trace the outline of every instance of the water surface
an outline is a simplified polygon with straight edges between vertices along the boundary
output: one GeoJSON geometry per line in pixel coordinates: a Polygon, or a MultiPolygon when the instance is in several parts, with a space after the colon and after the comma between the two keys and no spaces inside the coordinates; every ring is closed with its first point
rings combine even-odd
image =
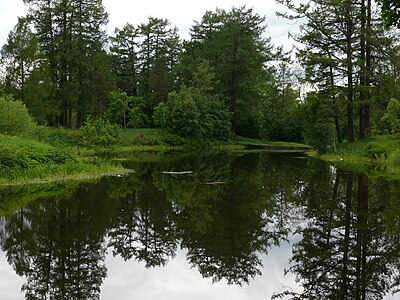
{"type": "Polygon", "coordinates": [[[391,181],[337,169],[323,162],[308,158],[285,154],[250,153],[246,154],[137,154],[126,157],[125,165],[135,172],[123,177],[113,177],[86,184],[70,182],[55,186],[36,186],[0,189],[1,205],[0,299],[270,299],[273,295],[287,299],[366,299],[400,299],[398,294],[390,295],[399,287],[400,243],[400,187],[398,181],[391,181]]]}

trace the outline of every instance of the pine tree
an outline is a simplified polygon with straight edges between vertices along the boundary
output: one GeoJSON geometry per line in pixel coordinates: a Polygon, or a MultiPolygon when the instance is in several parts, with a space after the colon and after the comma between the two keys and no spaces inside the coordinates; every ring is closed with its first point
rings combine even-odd
{"type": "MultiPolygon", "coordinates": [[[[93,63],[98,63],[107,66],[107,57],[104,53],[103,46],[106,40],[104,28],[108,21],[108,17],[100,0],[25,0],[24,3],[30,6],[29,15],[33,21],[38,39],[38,43],[42,58],[48,62],[49,70],[54,90],[51,97],[57,102],[58,111],[55,115],[53,124],[69,127],[79,126],[85,115],[100,112],[105,103],[104,88],[111,86],[107,84],[103,87],[96,85],[99,80],[97,72],[98,66],[93,63]]],[[[107,81],[108,70],[104,69],[104,77],[99,81],[107,81]]]]}
{"type": "Polygon", "coordinates": [[[115,36],[111,37],[111,45],[110,50],[112,57],[113,68],[116,78],[117,87],[128,94],[134,96],[138,96],[138,83],[139,63],[138,52],[139,34],[139,30],[132,25],[128,23],[121,29],[115,28],[115,36]]]}
{"type": "Polygon", "coordinates": [[[17,24],[9,34],[8,36],[7,43],[2,47],[1,54],[1,60],[6,72],[6,91],[22,101],[26,104],[26,83],[36,64],[37,54],[37,40],[30,28],[29,21],[25,18],[19,18],[17,24]]]}
{"type": "Polygon", "coordinates": [[[191,30],[191,43],[186,47],[189,51],[185,54],[196,64],[203,59],[208,60],[215,71],[217,86],[216,91],[224,96],[232,114],[232,127],[234,133],[251,136],[257,136],[259,129],[256,110],[261,98],[258,87],[267,77],[265,63],[272,57],[270,41],[262,37],[265,27],[264,18],[245,7],[235,8],[228,12],[218,9],[214,12],[206,12],[201,21],[195,23],[191,30]]]}

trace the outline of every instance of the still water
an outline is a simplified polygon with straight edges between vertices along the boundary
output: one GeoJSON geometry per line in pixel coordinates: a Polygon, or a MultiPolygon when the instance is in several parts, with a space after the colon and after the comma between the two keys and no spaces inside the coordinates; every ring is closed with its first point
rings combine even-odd
{"type": "Polygon", "coordinates": [[[123,158],[126,167],[135,171],[127,176],[106,178],[90,183],[65,182],[60,184],[9,188],[0,188],[0,299],[102,299],[106,300],[145,299],[292,299],[400,299],[396,292],[400,285],[400,182],[377,178],[369,178],[365,175],[337,169],[323,162],[309,158],[285,154],[252,153],[242,154],[138,154],[123,158]]]}

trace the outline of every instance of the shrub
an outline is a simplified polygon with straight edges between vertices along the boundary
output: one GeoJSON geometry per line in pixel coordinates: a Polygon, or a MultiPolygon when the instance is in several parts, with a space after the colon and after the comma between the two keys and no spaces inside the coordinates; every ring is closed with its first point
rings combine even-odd
{"type": "Polygon", "coordinates": [[[10,96],[0,96],[0,133],[3,134],[21,136],[31,136],[35,131],[37,127],[33,119],[30,115],[25,105],[20,101],[16,101],[10,96]]]}
{"type": "Polygon", "coordinates": [[[400,131],[400,101],[396,99],[392,98],[389,102],[387,108],[387,110],[385,114],[381,120],[387,122],[390,126],[390,131],[392,134],[395,133],[399,133],[400,131]]]}
{"type": "Polygon", "coordinates": [[[390,154],[388,158],[388,165],[390,170],[399,170],[400,166],[400,150],[396,150],[391,153],[390,154]]]}
{"type": "Polygon", "coordinates": [[[388,152],[389,152],[385,145],[383,145],[377,142],[370,142],[365,146],[364,151],[364,156],[374,159],[385,157],[387,158],[388,152]]]}
{"type": "Polygon", "coordinates": [[[199,129],[199,113],[195,103],[192,98],[187,92],[187,90],[183,90],[178,93],[174,92],[170,93],[168,97],[168,102],[159,104],[155,109],[154,120],[156,125],[160,126],[161,128],[165,128],[174,133],[184,137],[197,137],[199,129]]]}
{"type": "Polygon", "coordinates": [[[162,141],[166,144],[172,146],[182,146],[188,143],[188,141],[184,138],[174,134],[167,134],[162,137],[162,141]]]}
{"type": "Polygon", "coordinates": [[[158,145],[162,143],[162,142],[159,137],[160,136],[149,136],[141,134],[135,136],[131,142],[132,144],[137,145],[158,145]]]}
{"type": "Polygon", "coordinates": [[[149,122],[148,118],[144,111],[146,107],[146,101],[141,97],[128,96],[126,92],[116,91],[112,91],[109,96],[109,107],[106,113],[106,115],[109,121],[114,124],[117,124],[125,128],[127,127],[134,128],[142,128],[148,126],[149,122]]]}
{"type": "Polygon", "coordinates": [[[148,126],[149,122],[147,115],[143,113],[143,112],[142,108],[138,107],[132,107],[128,112],[128,119],[129,117],[128,126],[130,128],[144,128],[148,126]]]}
{"type": "Polygon", "coordinates": [[[105,146],[117,143],[118,141],[118,130],[116,126],[111,124],[109,121],[104,118],[93,119],[90,117],[88,117],[85,122],[84,126],[80,129],[82,133],[82,144],[85,146],[89,146],[93,145],[100,146],[105,146]]]}
{"type": "Polygon", "coordinates": [[[173,92],[169,94],[167,103],[161,103],[155,108],[154,119],[156,125],[182,137],[188,137],[197,139],[214,140],[227,140],[231,134],[231,114],[223,102],[216,98],[209,97],[205,99],[201,99],[197,92],[190,88],[185,87],[179,92],[173,92]]]}
{"type": "Polygon", "coordinates": [[[204,60],[193,73],[193,78],[189,86],[182,85],[180,92],[172,92],[168,95],[168,99],[166,103],[161,102],[155,109],[154,116],[154,121],[155,125],[166,129],[170,132],[181,136],[203,141],[208,140],[225,140],[229,138],[231,134],[231,114],[227,106],[213,91],[213,82],[214,74],[210,68],[208,62],[204,60]]]}

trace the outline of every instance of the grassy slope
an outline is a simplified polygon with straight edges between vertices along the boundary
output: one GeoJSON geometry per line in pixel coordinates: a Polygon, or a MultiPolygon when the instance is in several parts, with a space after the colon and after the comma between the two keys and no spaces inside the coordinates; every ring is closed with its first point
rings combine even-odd
{"type": "Polygon", "coordinates": [[[66,179],[80,179],[85,180],[106,174],[113,174],[123,172],[122,167],[101,161],[95,157],[85,157],[79,156],[66,147],[55,147],[45,143],[29,139],[18,137],[12,137],[4,135],[0,135],[0,185],[9,185],[55,181],[66,179]]]}
{"type": "MultiPolygon", "coordinates": [[[[207,147],[211,149],[226,150],[244,150],[246,146],[264,146],[268,147],[272,146],[303,147],[309,147],[306,145],[297,143],[277,142],[273,142],[256,139],[245,138],[238,136],[229,141],[199,142],[177,136],[169,133],[161,129],[153,129],[146,128],[142,129],[119,129],[119,143],[115,145],[111,145],[104,148],[91,148],[98,152],[112,152],[143,151],[160,151],[192,149],[198,147],[202,148],[207,147]]],[[[79,138],[79,131],[60,128],[42,128],[41,139],[53,145],[57,143],[71,147],[77,147],[79,138]]]]}
{"type": "Polygon", "coordinates": [[[338,146],[336,154],[332,146],[328,153],[319,157],[325,160],[336,163],[337,165],[341,167],[363,171],[372,176],[388,176],[394,178],[400,178],[400,135],[384,135],[382,136],[376,136],[363,140],[358,141],[354,144],[344,143],[338,146]],[[381,153],[374,155],[372,150],[370,150],[371,144],[385,152],[384,154],[381,153]]]}
{"type": "Polygon", "coordinates": [[[305,149],[311,150],[313,149],[309,146],[304,144],[292,142],[274,142],[257,139],[247,138],[238,136],[233,140],[234,144],[238,145],[242,145],[248,147],[255,146],[264,147],[269,150],[274,152],[274,148],[278,148],[277,149],[281,148],[281,150],[276,150],[279,151],[298,151],[295,149],[300,149],[302,152],[304,148],[305,149]],[[286,148],[288,149],[283,149],[286,148]]]}
{"type": "Polygon", "coordinates": [[[153,151],[160,152],[172,150],[189,150],[206,148],[223,151],[237,150],[244,151],[247,146],[275,147],[275,146],[302,147],[306,145],[291,143],[280,143],[237,137],[233,140],[225,142],[211,142],[205,143],[193,141],[171,134],[159,129],[128,129],[119,131],[119,140],[117,144],[104,147],[82,147],[81,131],[61,128],[53,128],[41,127],[35,140],[25,138],[0,135],[0,185],[13,185],[30,183],[31,184],[75,179],[86,180],[98,176],[123,172],[122,168],[118,166],[97,158],[97,154],[109,153],[113,155],[117,153],[127,152],[136,153],[144,151],[153,151]]]}

